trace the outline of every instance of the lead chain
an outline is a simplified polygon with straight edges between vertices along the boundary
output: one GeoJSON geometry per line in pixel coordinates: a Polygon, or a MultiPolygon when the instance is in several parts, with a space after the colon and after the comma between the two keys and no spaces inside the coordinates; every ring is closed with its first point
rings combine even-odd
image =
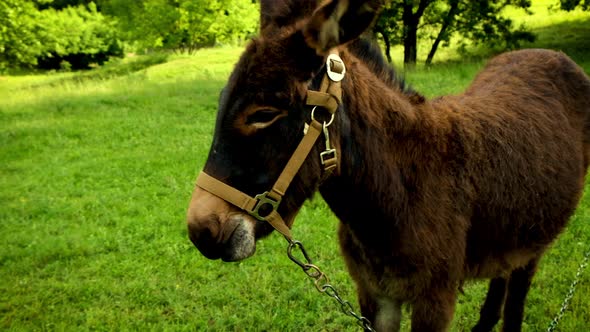
{"type": "Polygon", "coordinates": [[[320,268],[313,264],[309,256],[302,243],[298,241],[289,241],[289,244],[287,253],[289,258],[296,264],[301,267],[306,275],[313,280],[315,286],[318,291],[336,300],[340,305],[340,310],[346,315],[355,318],[358,325],[366,331],[372,332],[376,332],[372,327],[370,321],[366,318],[356,313],[349,302],[341,298],[336,288],[329,283],[329,278],[320,268]],[[293,249],[298,249],[301,253],[303,255],[304,261],[297,258],[293,253],[293,249]]]}
{"type": "Polygon", "coordinates": [[[588,263],[588,260],[590,256],[590,250],[588,250],[585,255],[580,265],[573,281],[563,302],[559,312],[556,316],[551,322],[546,332],[551,332],[555,330],[560,320],[563,316],[568,307],[570,302],[574,295],[576,288],[577,284],[580,282],[582,274],[588,263]]]}

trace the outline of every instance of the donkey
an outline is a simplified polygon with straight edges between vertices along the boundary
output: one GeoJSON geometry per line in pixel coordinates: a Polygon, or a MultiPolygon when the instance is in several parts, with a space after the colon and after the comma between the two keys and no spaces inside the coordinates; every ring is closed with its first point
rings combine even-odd
{"type": "Polygon", "coordinates": [[[190,202],[187,219],[190,239],[207,258],[228,261],[242,260],[254,254],[257,240],[277,229],[286,236],[301,205],[318,190],[340,221],[339,241],[349,273],[355,281],[362,314],[371,321],[377,331],[399,331],[402,303],[411,306],[411,331],[447,331],[453,315],[458,291],[466,279],[490,279],[489,290],[474,331],[490,331],[503,316],[503,331],[520,331],[526,295],[542,254],[563,229],[581,197],[590,155],[590,78],[563,53],[536,49],[505,53],[492,59],[463,94],[428,100],[405,85],[388,66],[377,48],[361,36],[371,25],[381,6],[377,0],[261,0],[260,36],[248,44],[221,94],[214,135],[209,155],[190,202]],[[286,184],[278,185],[275,180],[287,177],[286,184]],[[307,153],[300,154],[300,145],[306,145],[307,153]]]}

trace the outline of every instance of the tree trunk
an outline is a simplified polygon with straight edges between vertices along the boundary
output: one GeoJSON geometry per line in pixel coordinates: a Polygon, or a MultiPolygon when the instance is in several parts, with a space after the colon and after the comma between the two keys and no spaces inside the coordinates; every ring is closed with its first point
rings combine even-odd
{"type": "Polygon", "coordinates": [[[459,0],[451,0],[451,6],[448,12],[443,21],[443,24],[440,31],[435,40],[432,46],[425,63],[428,67],[431,65],[435,54],[450,25],[451,25],[458,10],[459,0]]]}
{"type": "Polygon", "coordinates": [[[404,39],[404,63],[406,67],[414,67],[417,61],[417,25],[411,24],[405,24],[404,39]]]}
{"type": "Polygon", "coordinates": [[[391,43],[389,37],[382,34],[386,49],[385,50],[386,57],[389,63],[392,64],[392,60],[390,52],[391,50],[391,43]]]}
{"type": "Polygon", "coordinates": [[[386,48],[385,50],[385,54],[388,61],[391,65],[392,61],[391,55],[390,53],[391,49],[391,45],[390,36],[387,34],[381,29],[376,28],[375,31],[375,38],[377,38],[376,35],[377,33],[381,35],[386,48]]]}
{"type": "Polygon", "coordinates": [[[433,0],[420,0],[416,13],[413,12],[413,0],[404,0],[403,12],[402,16],[404,27],[403,44],[404,42],[404,67],[411,68],[415,66],[417,59],[417,33],[420,20],[423,15],[426,8],[431,4],[433,0]]]}

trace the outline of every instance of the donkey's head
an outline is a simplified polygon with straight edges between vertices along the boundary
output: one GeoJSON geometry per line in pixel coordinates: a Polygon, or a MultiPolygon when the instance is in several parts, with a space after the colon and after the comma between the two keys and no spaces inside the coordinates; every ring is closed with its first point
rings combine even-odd
{"type": "MultiPolygon", "coordinates": [[[[372,23],[381,1],[341,0],[322,1],[312,0],[261,0],[261,36],[250,43],[241,57],[221,94],[213,141],[204,170],[192,197],[188,211],[188,226],[190,239],[207,258],[231,261],[247,258],[255,252],[255,240],[268,234],[274,229],[265,219],[271,213],[282,216],[289,227],[299,208],[317,189],[324,169],[319,154],[326,147],[321,143],[314,146],[301,167],[296,170],[293,180],[279,197],[260,195],[273,187],[304,135],[305,124],[310,122],[312,108],[307,101],[308,90],[318,90],[326,71],[326,57],[330,51],[358,37],[372,23]]],[[[323,134],[321,125],[316,131],[323,134]]]]}

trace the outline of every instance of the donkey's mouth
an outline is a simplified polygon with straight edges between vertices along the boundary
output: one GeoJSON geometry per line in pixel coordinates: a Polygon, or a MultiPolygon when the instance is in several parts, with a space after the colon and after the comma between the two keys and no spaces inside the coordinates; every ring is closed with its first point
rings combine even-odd
{"type": "Polygon", "coordinates": [[[221,255],[222,261],[231,262],[239,261],[251,257],[256,252],[256,242],[253,224],[243,218],[242,218],[232,233],[229,238],[225,243],[221,255]]]}
{"type": "Polygon", "coordinates": [[[189,232],[190,239],[200,252],[207,258],[213,260],[220,259],[225,262],[233,262],[242,260],[251,257],[256,252],[256,242],[252,224],[247,221],[242,220],[231,230],[221,239],[216,239],[208,234],[200,233],[198,237],[189,232]]]}

